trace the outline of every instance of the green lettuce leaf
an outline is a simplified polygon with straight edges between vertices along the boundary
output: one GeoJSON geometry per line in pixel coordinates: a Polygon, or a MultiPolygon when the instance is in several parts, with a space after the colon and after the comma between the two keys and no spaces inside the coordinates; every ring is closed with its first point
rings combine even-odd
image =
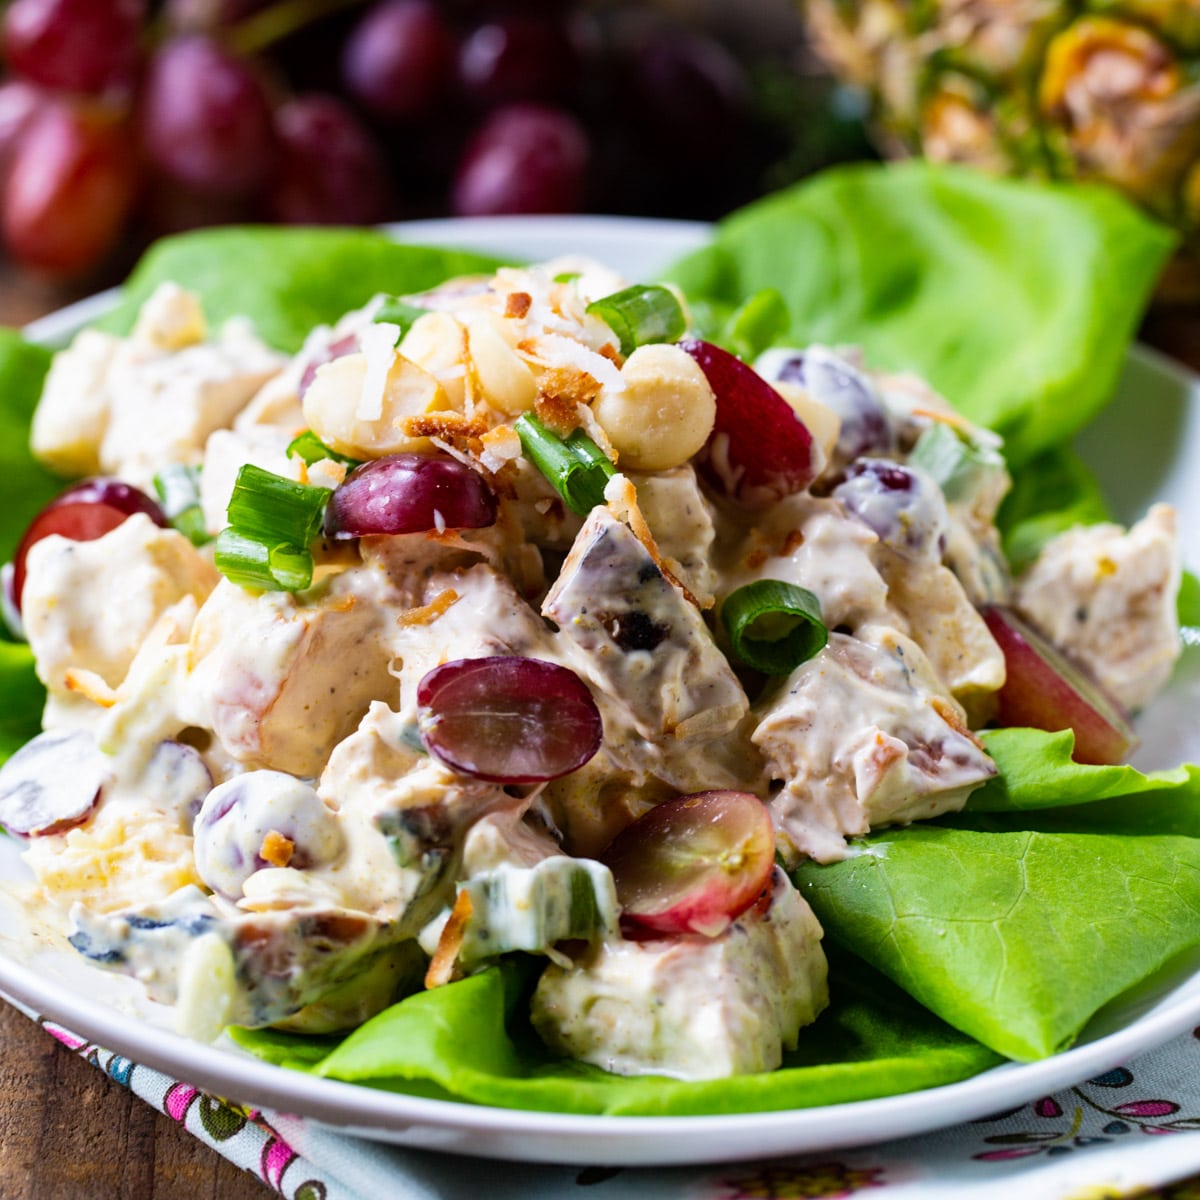
{"type": "Polygon", "coordinates": [[[63,483],[44,470],[33,458],[28,447],[30,423],[51,358],[49,350],[26,341],[14,330],[0,329],[0,431],[0,562],[10,560],[17,543],[32,517],[63,487],[63,483]]]}
{"type": "Polygon", "coordinates": [[[950,1024],[1007,1057],[1031,1061],[1068,1047],[1098,1009],[1200,942],[1200,839],[1185,837],[989,831],[916,825],[864,839],[860,855],[832,865],[803,864],[793,876],[830,938],[864,958],[950,1024]]]}
{"type": "Polygon", "coordinates": [[[315,325],[331,322],[381,292],[397,294],[415,292],[435,286],[454,275],[494,272],[499,260],[470,252],[398,244],[382,234],[361,230],[260,227],[231,227],[203,230],[161,240],[147,252],[125,285],[118,309],[99,324],[105,328],[126,333],[147,296],[163,281],[173,281],[200,294],[208,320],[215,325],[237,314],[251,317],[264,340],[283,350],[296,352],[315,325]]]}
{"type": "MultiPolygon", "coordinates": [[[[1172,769],[1143,773],[1129,765],[1085,765],[1071,759],[1075,736],[1071,730],[1053,732],[1024,728],[1007,728],[985,731],[981,736],[1000,773],[971,795],[965,808],[972,812],[1001,812],[1055,808],[1089,803],[1109,798],[1142,798],[1153,792],[1171,793],[1167,802],[1178,805],[1195,802],[1200,806],[1200,765],[1186,764],[1172,769]]],[[[1139,807],[1131,803],[1130,810],[1136,813],[1139,807]]]]}
{"type": "MultiPolygon", "coordinates": [[[[13,330],[0,329],[0,396],[5,397],[0,407],[0,562],[9,561],[29,521],[63,485],[37,464],[28,450],[29,426],[51,357],[50,352],[28,342],[13,330]]],[[[33,658],[27,646],[0,639],[0,763],[6,760],[24,743],[39,732],[45,692],[34,671],[33,658]]]]}
{"type": "Polygon", "coordinates": [[[995,180],[975,171],[913,163],[886,167],[863,165],[829,171],[739,211],[719,224],[714,242],[665,273],[690,295],[717,308],[736,304],[763,288],[777,288],[790,310],[792,325],[782,342],[857,342],[873,366],[922,374],[969,417],[1005,435],[1007,459],[1018,467],[1081,429],[1111,395],[1136,323],[1175,238],[1108,189],[995,180]]]}
{"type": "Polygon", "coordinates": [[[1184,569],[1177,599],[1177,614],[1184,642],[1189,645],[1200,644],[1200,579],[1190,571],[1184,569]]]}
{"type": "Polygon", "coordinates": [[[27,645],[4,641],[0,641],[0,716],[0,763],[5,761],[29,740],[40,732],[42,712],[45,701],[45,690],[35,674],[33,656],[27,645]]]}
{"type": "Polygon", "coordinates": [[[861,962],[846,956],[834,966],[833,1005],[801,1034],[799,1047],[775,1073],[701,1082],[684,1082],[657,1076],[621,1077],[584,1064],[552,1058],[535,1036],[524,1013],[538,964],[509,961],[462,981],[409,997],[363,1025],[327,1054],[328,1042],[270,1031],[230,1030],[236,1042],[267,1060],[334,1078],[396,1091],[520,1109],[634,1115],[682,1115],[790,1109],[870,1098],[941,1085],[971,1076],[1001,1061],[998,1055],[947,1026],[861,962]]]}

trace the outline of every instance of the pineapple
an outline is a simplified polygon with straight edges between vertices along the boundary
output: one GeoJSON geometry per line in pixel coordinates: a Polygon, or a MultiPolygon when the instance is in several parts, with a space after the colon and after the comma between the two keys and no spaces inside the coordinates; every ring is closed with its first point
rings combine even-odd
{"type": "Polygon", "coordinates": [[[1182,230],[1190,262],[1183,270],[1178,263],[1165,282],[1168,291],[1200,298],[1200,0],[846,0],[803,0],[815,49],[839,75],[867,90],[872,100],[873,123],[885,151],[893,155],[919,154],[935,161],[966,163],[989,171],[1049,178],[1102,181],[1115,186],[1154,215],[1182,230]]]}

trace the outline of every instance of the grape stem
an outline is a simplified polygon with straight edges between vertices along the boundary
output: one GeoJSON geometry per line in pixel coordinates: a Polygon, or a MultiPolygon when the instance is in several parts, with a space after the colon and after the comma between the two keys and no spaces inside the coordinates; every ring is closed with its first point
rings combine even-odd
{"type": "Polygon", "coordinates": [[[282,0],[275,4],[246,18],[232,27],[227,33],[226,44],[236,52],[246,55],[256,54],[314,22],[343,10],[364,4],[368,0],[282,0]]]}

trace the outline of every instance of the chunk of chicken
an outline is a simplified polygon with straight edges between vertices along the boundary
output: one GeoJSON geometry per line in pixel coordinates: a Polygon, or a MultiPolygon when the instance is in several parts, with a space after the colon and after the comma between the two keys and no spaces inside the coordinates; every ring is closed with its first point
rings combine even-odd
{"type": "Polygon", "coordinates": [[[571,968],[551,964],[539,979],[530,1013],[537,1032],[552,1049],[620,1074],[655,1073],[686,1079],[704,1079],[776,1069],[781,1063],[783,1048],[795,1048],[800,1027],[812,1022],[828,1003],[826,959],[820,945],[822,930],[808,905],[780,871],[776,869],[768,911],[750,910],[713,939],[698,935],[643,942],[609,940],[571,968]]]}
{"type": "Polygon", "coordinates": [[[1004,685],[1007,671],[1004,656],[956,575],[940,564],[913,563],[882,547],[877,558],[888,585],[888,604],[898,623],[926,654],[938,678],[966,710],[972,727],[979,727],[993,714],[995,693],[1004,685]]]}
{"type": "Polygon", "coordinates": [[[358,569],[339,575],[328,588],[299,598],[285,592],[252,593],[223,580],[200,611],[193,630],[188,688],[192,706],[191,723],[212,730],[229,754],[248,767],[267,767],[305,777],[318,776],[334,746],[354,729],[372,701],[394,694],[395,682],[389,673],[390,654],[384,637],[389,611],[372,601],[358,569]],[[362,594],[354,595],[355,579],[362,594]]]}
{"type": "Polygon", "coordinates": [[[844,627],[853,630],[863,623],[881,618],[886,613],[887,586],[872,557],[879,539],[866,525],[847,516],[837,501],[805,495],[794,495],[776,504],[747,536],[740,514],[722,514],[720,536],[736,545],[736,560],[724,562],[720,599],[743,585],[765,578],[796,584],[814,593],[820,602],[823,620],[830,629],[844,627]]]}
{"type": "Polygon", "coordinates": [[[155,474],[166,464],[199,462],[208,434],[229,424],[260,387],[283,367],[287,360],[264,344],[244,319],[226,322],[215,339],[209,340],[196,297],[172,284],[164,284],[145,302],[130,338],[116,339],[86,331],[56,361],[34,419],[33,450],[49,467],[69,473],[109,472],[148,490],[155,474]]]}
{"type": "Polygon", "coordinates": [[[605,506],[591,512],[542,607],[543,614],[558,624],[560,642],[573,648],[569,662],[605,693],[624,704],[639,735],[655,743],[665,738],[686,738],[701,728],[706,738],[715,738],[733,729],[748,710],[747,698],[727,661],[715,644],[698,609],[667,576],[635,533],[605,506]]]}
{"type": "Polygon", "coordinates": [[[710,604],[716,583],[716,574],[710,562],[715,533],[712,507],[701,492],[694,467],[685,465],[665,471],[630,476],[636,487],[638,504],[660,550],[673,574],[705,605],[710,604]]]}
{"type": "Polygon", "coordinates": [[[1071,529],[1050,541],[1015,589],[1017,611],[1069,656],[1086,667],[1120,703],[1133,710],[1143,705],[1166,683],[1181,651],[1176,608],[1181,569],[1174,508],[1158,503],[1127,532],[1113,523],[1071,529]]]}
{"type": "MultiPolygon", "coordinates": [[[[198,888],[184,887],[164,901],[104,915],[77,908],[71,943],[86,957],[141,980],[151,998],[193,1011],[202,1002],[220,1013],[208,1032],[214,1037],[227,1022],[259,1027],[289,1018],[349,980],[363,975],[378,955],[401,940],[394,926],[366,914],[329,906],[242,914],[203,895],[198,888]]],[[[377,1007],[384,1007],[392,997],[381,996],[377,1007]]]]}
{"type": "Polygon", "coordinates": [[[960,809],[970,792],[996,773],[995,765],[965,726],[963,710],[949,697],[917,643],[884,626],[866,626],[856,638],[834,633],[823,651],[796,669],[758,709],[759,721],[752,740],[765,751],[771,775],[785,783],[770,805],[784,853],[807,854],[823,862],[846,857],[845,836],[858,836],[879,825],[923,819],[960,809]]]}
{"type": "Polygon", "coordinates": [[[143,641],[162,615],[185,598],[202,604],[220,579],[212,565],[177,531],[159,528],[145,514],[136,514],[99,539],[80,543],[55,535],[35,543],[28,556],[23,598],[23,619],[40,678],[53,693],[72,691],[69,672],[91,671],[112,689],[120,685],[143,641]]]}
{"type": "Polygon", "coordinates": [[[109,402],[107,376],[120,341],[117,337],[95,330],[85,330],[53,358],[32,423],[31,446],[33,454],[49,469],[65,476],[81,476],[100,474],[99,448],[108,424],[109,402]]]}

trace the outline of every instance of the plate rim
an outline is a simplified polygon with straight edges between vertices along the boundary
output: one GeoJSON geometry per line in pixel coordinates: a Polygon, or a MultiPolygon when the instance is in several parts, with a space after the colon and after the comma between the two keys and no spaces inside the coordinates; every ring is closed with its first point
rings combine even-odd
{"type": "MultiPolygon", "coordinates": [[[[153,1025],[141,1024],[113,1004],[77,996],[13,958],[0,943],[0,994],[119,1054],[225,1096],[300,1113],[329,1126],[378,1140],[415,1144],[413,1131],[446,1130],[459,1135],[450,1143],[427,1148],[531,1162],[661,1165],[724,1161],[812,1149],[856,1146],[932,1131],[980,1117],[1097,1074],[1186,1031],[1200,1019],[1200,995],[1179,994],[1200,981],[1200,971],[1120,1029],[1033,1063],[1007,1062],[960,1081],[913,1092],[811,1108],[687,1116],[638,1116],[560,1113],[484,1106],[461,1101],[424,1098],[318,1077],[258,1060],[230,1043],[209,1047],[153,1025]]],[[[665,241],[672,257],[700,244],[712,226],[699,222],[604,216],[513,217],[403,221],[382,227],[383,232],[417,244],[439,244],[504,252],[503,243],[547,241],[560,248],[564,239],[586,254],[588,242],[616,237],[661,250],[665,241]]],[[[25,326],[29,339],[54,345],[114,306],[121,292],[116,287],[72,304],[25,326]]],[[[1200,377],[1158,351],[1135,343],[1129,354],[1200,395],[1200,377]]]]}

